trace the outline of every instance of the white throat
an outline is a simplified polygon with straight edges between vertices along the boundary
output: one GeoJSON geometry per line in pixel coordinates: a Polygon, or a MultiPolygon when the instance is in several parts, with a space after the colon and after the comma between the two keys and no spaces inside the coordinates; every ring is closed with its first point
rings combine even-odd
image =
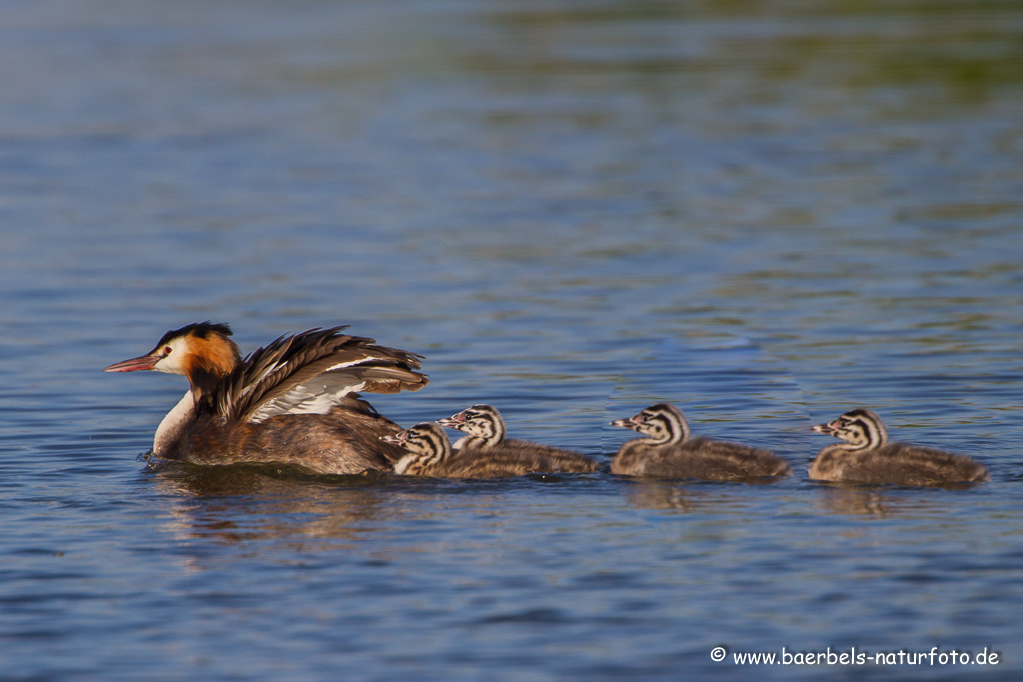
{"type": "Polygon", "coordinates": [[[418,459],[418,454],[410,453],[403,456],[394,467],[394,473],[401,475],[405,473],[410,465],[418,459]]]}
{"type": "Polygon", "coordinates": [[[184,395],[184,396],[166,415],[157,429],[154,437],[153,452],[158,457],[162,457],[176,441],[180,439],[185,429],[195,419],[195,408],[191,390],[184,395]]]}

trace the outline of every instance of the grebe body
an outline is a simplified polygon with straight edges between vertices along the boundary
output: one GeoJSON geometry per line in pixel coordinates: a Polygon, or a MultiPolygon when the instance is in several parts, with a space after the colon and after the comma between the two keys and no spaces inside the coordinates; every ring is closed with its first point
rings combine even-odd
{"type": "Polygon", "coordinates": [[[420,355],[376,345],[373,339],[343,334],[344,327],[310,330],[294,336],[283,336],[242,359],[228,325],[203,322],[167,332],[151,352],[107,367],[108,372],[150,370],[188,376],[191,389],[161,422],[154,439],[153,452],[156,457],[198,464],[274,463],[298,465],[321,474],[355,474],[370,469],[391,470],[404,451],[380,440],[381,436],[398,432],[400,427],[378,414],[358,392],[392,393],[423,388],[429,380],[420,371],[420,355]]]}
{"type": "Polygon", "coordinates": [[[597,461],[571,450],[542,444],[522,439],[506,437],[506,425],[500,413],[494,406],[487,404],[476,404],[450,417],[438,420],[436,423],[444,427],[458,430],[466,434],[451,446],[456,450],[466,447],[479,450],[504,452],[506,457],[524,457],[533,456],[545,458],[561,467],[560,471],[577,471],[582,472],[599,470],[600,465],[597,461]]]}
{"type": "Polygon", "coordinates": [[[830,423],[813,426],[815,432],[836,437],[844,441],[822,449],[809,466],[809,478],[815,480],[869,484],[889,484],[909,486],[935,486],[990,481],[990,476],[985,466],[969,457],[934,448],[918,446],[900,442],[889,442],[886,427],[875,411],[864,408],[857,408],[846,413],[830,423]]]}
{"type": "Polygon", "coordinates": [[[702,437],[692,438],[687,420],[676,406],[665,403],[659,403],[647,408],[631,418],[615,420],[610,425],[634,430],[644,436],[624,443],[611,463],[611,473],[620,475],[722,481],[730,481],[791,475],[791,467],[785,460],[768,450],[702,437]]]}
{"type": "Polygon", "coordinates": [[[596,462],[580,455],[574,458],[558,456],[537,452],[529,452],[505,445],[484,449],[468,446],[454,450],[443,428],[436,423],[421,423],[393,435],[384,436],[383,440],[403,448],[408,452],[394,468],[396,474],[448,478],[480,479],[518,476],[533,473],[585,473],[597,471],[598,467],[596,462]]]}

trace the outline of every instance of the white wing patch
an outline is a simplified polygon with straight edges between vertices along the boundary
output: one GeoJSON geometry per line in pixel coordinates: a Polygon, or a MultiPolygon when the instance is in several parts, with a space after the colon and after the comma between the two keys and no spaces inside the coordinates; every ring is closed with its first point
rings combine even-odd
{"type": "Polygon", "coordinates": [[[301,384],[295,386],[284,393],[262,404],[253,412],[248,421],[254,423],[259,423],[271,417],[287,414],[327,414],[335,406],[340,404],[345,396],[363,389],[366,383],[346,372],[328,372],[319,375],[301,384]]]}
{"type": "Polygon", "coordinates": [[[342,369],[363,364],[373,359],[372,358],[366,357],[362,357],[348,362],[344,362],[333,365],[325,370],[325,372],[333,372],[342,369]]]}

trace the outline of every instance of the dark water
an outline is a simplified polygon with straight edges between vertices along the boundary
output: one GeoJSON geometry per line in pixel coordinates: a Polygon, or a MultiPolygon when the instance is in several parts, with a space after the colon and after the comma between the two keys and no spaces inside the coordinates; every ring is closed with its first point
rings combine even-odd
{"type": "Polygon", "coordinates": [[[7,2],[0,13],[0,322],[0,675],[4,680],[649,679],[1021,679],[1023,533],[1023,9],[1015,2],[378,2],[50,2],[7,2]],[[698,433],[770,446],[794,462],[796,477],[771,485],[634,482],[603,475],[530,477],[502,482],[409,481],[385,477],[319,478],[267,468],[224,471],[150,470],[134,460],[186,386],[179,377],[101,374],[104,365],[148,350],[165,330],[203,319],[231,322],[245,351],[288,331],[345,323],[385,344],[424,353],[432,384],[422,393],[380,397],[375,406],[403,424],[448,415],[476,401],[497,403],[514,435],[609,455],[628,435],[603,425],[659,399],[679,403],[698,433]],[[833,488],[806,481],[806,459],[827,442],[808,428],[859,404],[879,410],[895,438],[971,453],[990,466],[993,482],[968,490],[833,488]],[[996,666],[735,666],[731,653],[782,651],[997,651],[996,666]],[[716,645],[728,647],[726,662],[710,660],[716,645]]]}

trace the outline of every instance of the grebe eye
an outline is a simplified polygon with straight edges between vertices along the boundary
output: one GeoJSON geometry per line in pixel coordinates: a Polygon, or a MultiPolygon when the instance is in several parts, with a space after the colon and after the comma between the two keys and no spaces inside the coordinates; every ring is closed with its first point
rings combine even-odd
{"type": "Polygon", "coordinates": [[[165,356],[170,354],[171,353],[173,349],[169,346],[166,346],[164,349],[164,354],[165,356]]]}

